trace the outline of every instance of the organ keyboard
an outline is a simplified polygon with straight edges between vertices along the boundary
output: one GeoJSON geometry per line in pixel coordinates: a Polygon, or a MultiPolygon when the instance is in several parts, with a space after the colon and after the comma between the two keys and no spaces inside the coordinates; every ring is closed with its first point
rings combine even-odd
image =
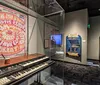
{"type": "Polygon", "coordinates": [[[28,66],[33,64],[44,60],[45,60],[50,58],[46,56],[46,57],[41,58],[34,61],[34,60],[22,63],[21,65],[24,66],[28,66]]]}
{"type": "Polygon", "coordinates": [[[0,85],[14,85],[19,82],[23,79],[27,79],[28,77],[33,75],[39,72],[53,64],[55,62],[50,61],[49,58],[50,57],[45,56],[41,57],[40,57],[36,59],[33,59],[23,62],[10,66],[4,67],[0,69],[0,85]]]}

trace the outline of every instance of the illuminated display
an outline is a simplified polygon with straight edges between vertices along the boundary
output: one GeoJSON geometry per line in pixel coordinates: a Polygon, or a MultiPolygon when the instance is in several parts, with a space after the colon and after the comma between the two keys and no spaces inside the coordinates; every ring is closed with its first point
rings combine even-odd
{"type": "Polygon", "coordinates": [[[57,34],[55,35],[51,35],[51,41],[55,41],[53,42],[57,45],[61,45],[62,43],[62,34],[57,34]]]}
{"type": "Polygon", "coordinates": [[[26,25],[27,27],[26,23],[27,24],[26,22],[27,16],[21,13],[11,9],[4,6],[0,5],[0,54],[2,54],[6,56],[11,56],[15,54],[17,54],[24,53],[26,49],[25,46],[26,48],[26,25]]]}

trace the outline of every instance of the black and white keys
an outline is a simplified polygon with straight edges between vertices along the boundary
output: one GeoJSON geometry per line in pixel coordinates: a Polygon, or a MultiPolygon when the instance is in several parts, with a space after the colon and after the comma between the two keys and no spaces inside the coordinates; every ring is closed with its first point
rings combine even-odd
{"type": "Polygon", "coordinates": [[[49,57],[47,56],[39,59],[38,59],[31,61],[25,62],[21,65],[23,66],[24,66],[24,67],[32,64],[37,63],[46,59],[49,59],[49,57]]]}
{"type": "Polygon", "coordinates": [[[26,69],[19,72],[17,72],[7,77],[4,77],[0,79],[0,85],[4,85],[17,80],[25,76],[29,75],[29,74],[37,71],[49,65],[48,64],[48,63],[45,62],[45,63],[39,65],[26,69]]]}

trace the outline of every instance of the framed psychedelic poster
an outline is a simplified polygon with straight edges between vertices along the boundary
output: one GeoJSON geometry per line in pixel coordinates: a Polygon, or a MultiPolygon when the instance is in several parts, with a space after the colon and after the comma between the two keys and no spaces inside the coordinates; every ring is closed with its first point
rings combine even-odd
{"type": "Polygon", "coordinates": [[[82,61],[81,60],[81,46],[82,40],[80,35],[76,34],[69,34],[66,38],[66,57],[68,57],[78,60],[82,61]]]}
{"type": "Polygon", "coordinates": [[[6,57],[10,57],[9,58],[13,57],[17,57],[17,56],[25,54],[27,49],[27,15],[24,14],[12,9],[2,5],[0,5],[0,56],[3,55],[6,57]]]}

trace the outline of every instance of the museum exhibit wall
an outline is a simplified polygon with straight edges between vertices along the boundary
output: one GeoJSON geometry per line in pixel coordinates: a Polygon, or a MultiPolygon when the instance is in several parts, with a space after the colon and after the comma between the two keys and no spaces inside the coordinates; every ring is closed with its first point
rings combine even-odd
{"type": "Polygon", "coordinates": [[[66,61],[75,63],[86,64],[87,62],[87,28],[88,18],[88,14],[87,9],[83,9],[83,10],[76,11],[67,13],[65,15],[65,24],[64,28],[63,28],[60,30],[63,35],[63,40],[64,42],[63,41],[64,47],[64,54],[65,52],[64,61],[66,61]],[[82,52],[81,61],[76,60],[71,58],[66,57],[66,36],[70,35],[68,34],[77,34],[81,36],[82,38],[82,48],[81,46],[82,52]]]}
{"type": "Polygon", "coordinates": [[[44,37],[43,33],[44,29],[44,21],[37,19],[31,16],[29,16],[29,54],[37,53],[41,53],[44,54],[44,37]]]}
{"type": "Polygon", "coordinates": [[[44,43],[44,22],[41,20],[37,19],[37,27],[38,25],[37,30],[37,47],[38,53],[42,53],[45,54],[44,43]]]}
{"type": "Polygon", "coordinates": [[[89,20],[90,28],[88,28],[88,59],[92,59],[99,60],[100,52],[100,16],[96,16],[94,17],[90,17],[89,20]]]}
{"type": "Polygon", "coordinates": [[[29,45],[29,49],[28,50],[29,54],[32,54],[37,53],[37,22],[36,18],[35,18],[31,16],[29,16],[29,40],[28,41],[29,45]]]}

